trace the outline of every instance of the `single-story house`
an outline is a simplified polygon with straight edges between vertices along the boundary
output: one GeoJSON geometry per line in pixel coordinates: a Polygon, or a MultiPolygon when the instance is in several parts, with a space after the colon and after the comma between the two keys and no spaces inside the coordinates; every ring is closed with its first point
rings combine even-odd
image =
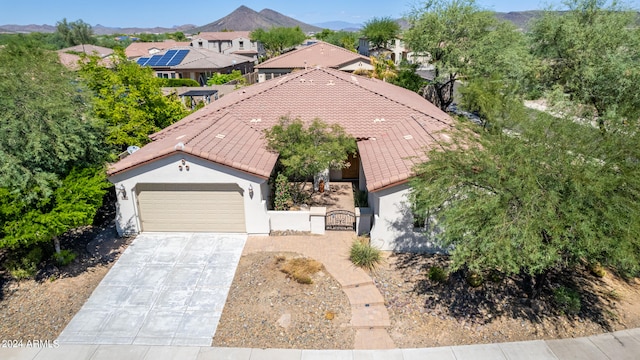
{"type": "Polygon", "coordinates": [[[367,191],[370,210],[373,214],[370,232],[372,243],[384,249],[414,249],[427,244],[421,233],[413,228],[413,219],[407,197],[414,164],[427,160],[424,151],[448,139],[442,132],[453,125],[452,118],[416,93],[379,80],[355,75],[339,70],[313,67],[240,89],[223,97],[157,133],[151,135],[152,142],[109,167],[107,175],[118,191],[116,228],[120,234],[148,231],[196,231],[259,234],[267,234],[271,231],[269,178],[273,176],[278,154],[268,150],[263,131],[277,124],[282,115],[309,121],[318,118],[328,123],[338,123],[357,140],[358,151],[351,159],[351,166],[341,171],[330,171],[330,181],[351,179],[363,190],[367,191]]]}
{"type": "Polygon", "coordinates": [[[294,71],[314,67],[331,68],[347,72],[353,72],[359,70],[373,70],[370,58],[329,43],[321,41],[317,41],[309,45],[301,46],[294,50],[268,60],[254,67],[258,72],[258,82],[262,82],[294,71]]]}
{"type": "Polygon", "coordinates": [[[215,73],[229,73],[235,70],[239,70],[242,74],[253,73],[254,62],[249,58],[238,55],[220,53],[206,49],[197,49],[189,47],[176,47],[149,57],[141,57],[137,59],[137,63],[142,66],[147,66],[152,68],[158,77],[167,78],[175,78],[192,79],[198,81],[201,86],[206,85],[207,80],[215,73]]]}

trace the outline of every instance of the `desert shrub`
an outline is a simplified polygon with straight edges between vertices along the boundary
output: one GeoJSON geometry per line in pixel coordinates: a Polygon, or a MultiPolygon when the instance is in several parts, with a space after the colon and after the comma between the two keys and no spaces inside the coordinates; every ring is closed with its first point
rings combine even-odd
{"type": "Polygon", "coordinates": [[[589,271],[595,276],[599,278],[601,278],[605,276],[606,275],[606,271],[604,267],[599,263],[594,263],[589,265],[589,271]]]}
{"type": "Polygon", "coordinates": [[[368,207],[368,192],[365,190],[363,191],[354,186],[354,203],[355,207],[368,207]]]}
{"type": "Polygon", "coordinates": [[[354,240],[350,249],[350,255],[349,257],[353,264],[359,267],[363,268],[367,270],[374,270],[381,261],[381,251],[378,249],[372,246],[366,238],[358,238],[354,240]]]}
{"type": "Polygon", "coordinates": [[[275,183],[274,206],[274,210],[288,210],[288,209],[292,203],[292,198],[290,192],[288,180],[286,176],[281,173],[279,173],[276,178],[275,183]]]}
{"type": "Polygon", "coordinates": [[[39,248],[33,248],[27,253],[21,257],[17,259],[7,261],[6,267],[12,277],[18,280],[33,278],[37,272],[38,266],[42,260],[42,250],[39,248]]]}
{"type": "MultiPolygon", "coordinates": [[[[321,270],[322,270],[323,266],[321,263],[315,260],[307,258],[300,257],[298,258],[294,258],[284,262],[281,261],[280,271],[286,274],[297,282],[303,284],[312,284],[313,282],[311,276],[321,270]]],[[[278,261],[278,258],[275,260],[278,261]]]]}
{"type": "Polygon", "coordinates": [[[554,290],[554,299],[556,304],[562,312],[566,314],[575,315],[580,311],[581,307],[581,301],[579,293],[575,290],[564,286],[562,286],[554,290]]]}
{"type": "Polygon", "coordinates": [[[478,273],[473,271],[469,271],[466,277],[466,281],[469,286],[474,287],[478,287],[482,285],[484,280],[481,274],[478,273]]]}
{"type": "Polygon", "coordinates": [[[76,258],[76,254],[73,251],[64,249],[66,250],[61,250],[60,253],[54,253],[53,256],[54,261],[60,266],[65,266],[71,263],[76,258]]]}
{"type": "Polygon", "coordinates": [[[427,275],[428,279],[434,282],[440,283],[444,283],[447,279],[448,277],[446,272],[442,267],[438,266],[433,266],[428,269],[427,275]]]}

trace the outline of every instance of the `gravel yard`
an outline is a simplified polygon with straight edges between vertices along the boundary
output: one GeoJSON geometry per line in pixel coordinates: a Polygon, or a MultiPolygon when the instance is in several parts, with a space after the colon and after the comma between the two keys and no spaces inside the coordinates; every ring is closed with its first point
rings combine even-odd
{"type": "Polygon", "coordinates": [[[327,273],[321,270],[312,277],[313,284],[299,284],[281,271],[278,265],[278,258],[293,258],[300,255],[291,253],[257,253],[242,256],[216,333],[213,340],[213,346],[230,347],[322,349],[352,349],[354,341],[354,331],[348,325],[351,317],[349,301],[338,283],[327,273]]]}

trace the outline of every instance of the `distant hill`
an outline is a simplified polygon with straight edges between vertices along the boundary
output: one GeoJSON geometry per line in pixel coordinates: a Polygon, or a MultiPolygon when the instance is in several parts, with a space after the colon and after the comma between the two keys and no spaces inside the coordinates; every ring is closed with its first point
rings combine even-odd
{"type": "Polygon", "coordinates": [[[498,19],[512,22],[517,28],[527,31],[529,27],[529,22],[534,19],[541,17],[545,12],[541,10],[530,10],[532,11],[510,12],[505,13],[501,12],[496,12],[495,14],[498,19]]]}
{"type": "Polygon", "coordinates": [[[7,25],[1,25],[2,28],[8,32],[23,33],[39,32],[44,33],[51,33],[55,32],[56,28],[55,26],[47,25],[46,24],[40,25],[33,24],[25,25],[5,24],[7,25]]]}
{"type": "Polygon", "coordinates": [[[130,27],[126,28],[114,27],[107,27],[99,24],[92,27],[95,35],[99,35],[122,34],[130,34],[153,33],[151,34],[160,33],[171,33],[179,31],[189,33],[197,26],[195,25],[189,24],[171,27],[172,28],[160,27],[146,28],[130,27]]]}
{"type": "Polygon", "coordinates": [[[259,13],[245,6],[240,6],[230,14],[211,23],[192,29],[192,33],[203,32],[215,32],[228,30],[233,31],[251,31],[259,28],[268,29],[272,27],[292,27],[299,26],[303,32],[315,32],[323,30],[321,28],[308,24],[299,21],[270,9],[263,9],[259,13]]]}
{"type": "Polygon", "coordinates": [[[328,29],[336,31],[342,30],[351,31],[362,28],[363,26],[362,24],[352,23],[341,21],[329,21],[331,22],[326,22],[314,24],[312,24],[323,29],[328,29]]]}

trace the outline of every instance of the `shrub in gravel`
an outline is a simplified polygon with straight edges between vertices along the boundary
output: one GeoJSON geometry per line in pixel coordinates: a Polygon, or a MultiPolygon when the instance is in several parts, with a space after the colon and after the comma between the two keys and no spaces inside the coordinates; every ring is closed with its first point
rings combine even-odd
{"type": "Polygon", "coordinates": [[[362,268],[369,270],[374,270],[381,261],[381,254],[380,250],[372,246],[369,242],[364,239],[357,238],[359,239],[354,240],[350,249],[350,255],[349,257],[353,264],[362,268]]]}
{"type": "Polygon", "coordinates": [[[469,271],[466,277],[466,281],[469,286],[474,287],[478,287],[482,285],[484,281],[482,275],[478,273],[473,271],[469,271]]]}
{"type": "Polygon", "coordinates": [[[65,266],[71,263],[76,258],[76,254],[73,251],[64,249],[66,250],[61,250],[60,253],[54,253],[53,256],[54,261],[60,266],[65,266]]]}
{"type": "MultiPolygon", "coordinates": [[[[321,263],[315,260],[307,258],[294,258],[284,262],[280,261],[281,265],[280,270],[299,283],[304,284],[312,284],[313,282],[311,276],[324,268],[321,263]]],[[[277,263],[279,261],[276,259],[277,263]]]]}
{"type": "Polygon", "coordinates": [[[18,280],[33,278],[37,272],[37,268],[39,264],[42,260],[42,250],[39,248],[34,248],[25,255],[17,259],[7,261],[6,266],[11,276],[18,280]]]}
{"type": "Polygon", "coordinates": [[[581,301],[579,293],[575,290],[564,286],[560,286],[560,287],[554,290],[554,299],[560,310],[566,314],[571,315],[575,315],[580,311],[581,307],[581,301]]]}
{"type": "Polygon", "coordinates": [[[428,269],[427,275],[428,279],[434,282],[441,283],[447,282],[446,281],[448,277],[446,272],[442,267],[438,266],[433,266],[428,269]]]}
{"type": "Polygon", "coordinates": [[[600,263],[596,262],[596,263],[589,265],[589,271],[595,276],[599,278],[603,278],[606,274],[606,270],[605,269],[600,263]]]}

